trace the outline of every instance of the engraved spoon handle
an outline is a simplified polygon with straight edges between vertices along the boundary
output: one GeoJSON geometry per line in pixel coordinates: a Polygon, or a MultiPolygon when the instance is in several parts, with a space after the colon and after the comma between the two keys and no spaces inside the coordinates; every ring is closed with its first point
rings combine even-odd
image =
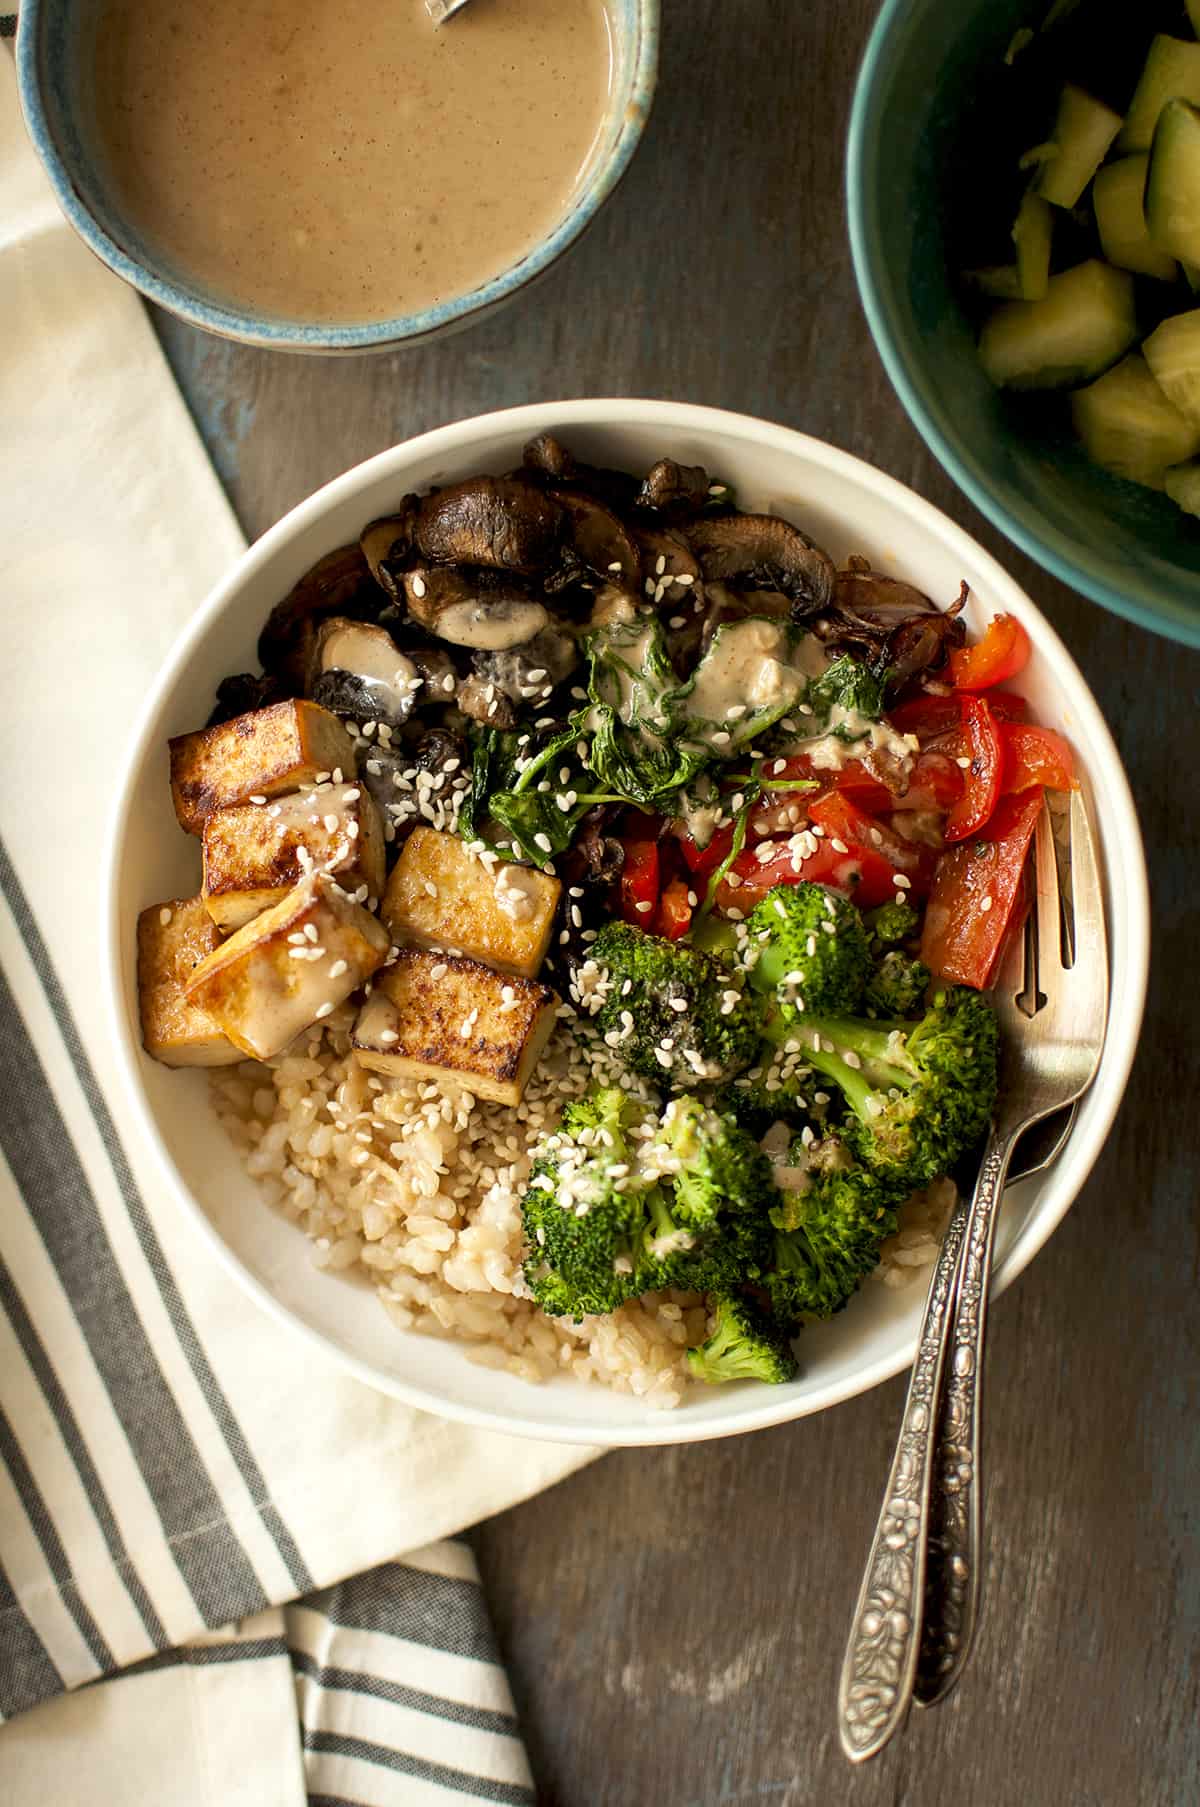
{"type": "Polygon", "coordinates": [[[920,1705],[933,1706],[951,1690],[962,1673],[978,1619],[981,1543],[981,1379],[995,1229],[1016,1135],[990,1139],[967,1217],[937,1422],[927,1519],[923,1612],[914,1696],[920,1705]]]}
{"type": "MultiPolygon", "coordinates": [[[[965,1238],[968,1214],[965,1200],[956,1209],[947,1228],[932,1278],[895,1453],[853,1618],[839,1684],[838,1721],[842,1748],[852,1762],[863,1762],[881,1750],[907,1718],[917,1664],[926,1557],[925,1521],[929,1495],[938,1396],[957,1277],[958,1259],[965,1238]]],[[[990,1138],[985,1158],[992,1156],[994,1138],[990,1138]]]]}

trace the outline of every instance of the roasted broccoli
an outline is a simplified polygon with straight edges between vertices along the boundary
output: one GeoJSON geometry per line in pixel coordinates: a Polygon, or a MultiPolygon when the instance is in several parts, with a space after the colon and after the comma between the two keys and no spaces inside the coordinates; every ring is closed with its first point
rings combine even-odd
{"type": "Polygon", "coordinates": [[[591,945],[591,958],[607,975],[607,995],[595,1021],[616,1058],[631,1071],[665,1089],[694,1085],[697,1080],[723,1080],[751,1063],[762,1032],[758,999],[744,992],[734,971],[716,956],[681,941],[675,943],[617,922],[605,926],[591,945]]]}
{"type": "Polygon", "coordinates": [[[895,1204],[904,1191],[881,1181],[854,1160],[848,1149],[833,1137],[816,1142],[808,1138],[794,1142],[789,1158],[797,1185],[781,1187],[779,1204],[771,1214],[776,1230],[773,1259],[765,1281],[774,1313],[785,1325],[796,1326],[805,1316],[828,1317],[843,1307],[866,1275],[878,1265],[880,1243],[896,1229],[895,1204]]]}
{"type": "Polygon", "coordinates": [[[890,1017],[907,1017],[918,1011],[922,1005],[931,980],[930,972],[919,959],[913,958],[896,947],[884,955],[869,977],[863,996],[864,1007],[877,1014],[890,1017]]]}
{"type": "Polygon", "coordinates": [[[916,909],[909,903],[893,899],[866,913],[864,920],[874,950],[887,948],[912,939],[920,928],[920,916],[916,909]]]}
{"type": "Polygon", "coordinates": [[[657,1112],[615,1087],[601,1089],[566,1108],[559,1128],[542,1144],[521,1206],[528,1245],[524,1273],[536,1302],[550,1315],[584,1316],[612,1311],[631,1297],[668,1286],[697,1291],[725,1290],[763,1272],[771,1244],[770,1210],[778,1202],[769,1162],[748,1135],[694,1098],[672,1101],[660,1123],[657,1112]]]}
{"type": "Polygon", "coordinates": [[[804,1061],[838,1088],[848,1109],[839,1133],[865,1166],[880,1179],[913,1187],[947,1172],[985,1130],[997,1092],[997,1026],[990,1007],[979,993],[965,988],[940,989],[917,1022],[806,1016],[800,1025],[779,1015],[768,1024],[767,1035],[778,1042],[801,1041],[804,1061]]]}
{"type": "Polygon", "coordinates": [[[694,1376],[710,1384],[749,1378],[778,1384],[791,1380],[797,1372],[797,1362],[787,1337],[777,1325],[760,1313],[744,1297],[724,1296],[716,1301],[714,1327],[705,1342],[687,1351],[687,1360],[694,1376]]]}
{"type": "Polygon", "coordinates": [[[861,913],[846,896],[809,882],[775,886],[755,907],[747,921],[749,946],[756,957],[749,973],[750,983],[758,992],[774,994],[779,1005],[799,1011],[841,1015],[856,1010],[872,965],[868,936],[861,913]]]}

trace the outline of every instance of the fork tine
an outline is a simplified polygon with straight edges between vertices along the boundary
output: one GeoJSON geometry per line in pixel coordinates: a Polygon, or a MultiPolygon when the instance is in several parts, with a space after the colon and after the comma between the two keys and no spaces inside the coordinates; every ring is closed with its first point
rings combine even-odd
{"type": "Polygon", "coordinates": [[[1037,941],[1037,990],[1048,994],[1063,972],[1061,905],[1052,826],[1047,806],[1044,802],[1035,830],[1034,867],[1036,894],[1034,901],[1037,941]]]}
{"type": "Polygon", "coordinates": [[[1070,827],[1071,831],[1071,880],[1074,923],[1074,967],[1085,974],[1100,999],[1107,1001],[1108,973],[1103,893],[1088,810],[1081,791],[1071,793],[1070,827]]]}

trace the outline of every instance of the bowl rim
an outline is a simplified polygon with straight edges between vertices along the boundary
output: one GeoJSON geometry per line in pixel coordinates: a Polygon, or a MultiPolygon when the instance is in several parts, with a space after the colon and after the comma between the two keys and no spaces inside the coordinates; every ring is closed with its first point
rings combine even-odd
{"type": "MultiPolygon", "coordinates": [[[[428,339],[490,313],[547,272],[579,239],[624,177],[649,119],[657,82],[661,0],[632,0],[632,54],[624,101],[612,95],[606,117],[620,105],[619,128],[610,148],[597,164],[554,229],[520,259],[480,286],[422,309],[378,321],[346,325],[291,321],[249,311],[186,286],[162,268],[154,269],[122,248],[103,228],[77,190],[51,125],[41,89],[42,26],[55,0],[21,0],[16,38],[16,61],[19,98],[26,126],[62,211],[88,248],[105,264],[149,300],[201,330],[259,349],[334,354],[395,349],[428,339]]],[[[623,29],[613,20],[614,35],[623,29]]]]}
{"type": "Polygon", "coordinates": [[[1129,948],[1123,972],[1128,1007],[1123,1037],[1106,1048],[1101,1107],[1083,1140],[1077,1122],[1066,1145],[1080,1164],[1079,1180],[1053,1211],[1042,1211],[1027,1222],[994,1270],[992,1296],[1004,1290],[1039,1252],[1075,1201],[1103,1146],[1125,1091],[1145,1002],[1149,953],[1149,895],[1141,834],[1132,794],[1108,727],[1085,679],[1057,633],[1005,569],[963,529],[905,485],[858,457],[782,425],[696,404],[628,398],[599,398],[527,404],[454,422],[404,441],[356,465],[297,504],[244,552],[180,631],[146,699],[125,751],[121,780],[109,814],[102,898],[105,1002],[121,1090],[171,1197],[230,1275],[270,1315],[368,1386],[435,1415],[484,1429],[555,1442],[617,1447],[695,1442],[779,1425],[858,1396],[912,1364],[917,1334],[896,1353],[879,1358],[814,1397],[797,1402],[790,1388],[760,1388],[764,1398],[690,1423],[683,1412],[657,1413],[655,1422],[611,1425],[547,1423],[538,1418],[534,1386],[527,1411],[499,1411],[441,1397],[423,1386],[380,1371],[295,1314],[246,1268],[189,1191],[166,1149],[140,1078],[143,1056],[127,1007],[122,976],[126,925],[119,913],[124,828],[160,713],[196,647],[244,588],[290,539],[382,475],[420,458],[444,460],[467,450],[478,436],[591,427],[651,426],[668,435],[722,434],[787,454],[803,453],[926,523],[949,551],[959,550],[982,574],[995,598],[1033,620],[1035,649],[1047,649],[1077,674],[1081,693],[1072,704],[1087,723],[1096,754],[1088,775],[1095,794],[1104,798],[1106,822],[1114,824],[1111,844],[1122,847],[1129,948]]]}
{"type": "Polygon", "coordinates": [[[1120,588],[1086,563],[1067,536],[1046,525],[1041,531],[1026,524],[995,497],[987,469],[957,431],[952,417],[939,406],[910,347],[897,297],[898,278],[881,253],[881,231],[876,200],[879,193],[878,168],[883,155],[881,97],[887,81],[896,40],[917,30],[920,0],[885,0],[864,50],[853,95],[847,139],[845,183],[851,254],[860,296],[872,337],[890,380],[911,420],[946,472],[984,516],[1023,552],[1071,587],[1112,612],[1168,638],[1200,649],[1200,610],[1170,596],[1133,571],[1120,588]]]}

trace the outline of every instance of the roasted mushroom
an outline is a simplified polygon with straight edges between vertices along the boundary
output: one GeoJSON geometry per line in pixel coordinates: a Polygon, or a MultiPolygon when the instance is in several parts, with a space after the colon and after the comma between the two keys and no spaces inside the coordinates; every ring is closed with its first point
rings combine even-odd
{"type": "Polygon", "coordinates": [[[411,712],[423,681],[412,660],[398,649],[385,629],[337,617],[325,622],[317,634],[307,695],[338,715],[357,722],[382,721],[393,727],[401,726],[411,712]]]}
{"type": "Polygon", "coordinates": [[[553,590],[575,580],[582,571],[604,581],[613,581],[636,587],[640,580],[641,562],[634,539],[615,513],[601,502],[583,491],[557,490],[552,493],[565,512],[568,528],[568,541],[563,545],[559,569],[547,578],[547,588],[553,590]]]}
{"type": "Polygon", "coordinates": [[[638,507],[659,512],[669,512],[684,516],[698,513],[709,499],[709,476],[705,467],[681,465],[670,459],[662,459],[652,466],[641,486],[636,501],[638,507]]]}
{"type": "Polygon", "coordinates": [[[434,564],[467,564],[533,575],[553,565],[564,527],[563,509],[542,488],[518,477],[480,477],[439,490],[420,501],[416,517],[414,539],[422,558],[434,564]]]}
{"type": "Polygon", "coordinates": [[[417,504],[416,496],[405,496],[399,513],[370,522],[360,535],[360,546],[371,575],[393,603],[398,603],[402,596],[398,576],[411,552],[413,523],[417,504]]]}
{"type": "Polygon", "coordinates": [[[299,692],[310,668],[317,631],[324,620],[336,615],[362,620],[375,620],[384,605],[360,546],[356,542],[327,554],[305,573],[271,612],[258,640],[258,656],[265,671],[287,677],[299,692]]]}
{"type": "Polygon", "coordinates": [[[723,582],[734,589],[779,591],[791,599],[793,616],[800,619],[827,608],[834,598],[836,571],[832,559],[796,527],[780,517],[750,514],[731,514],[723,517],[693,521],[687,528],[687,538],[699,558],[705,581],[723,582]]]}
{"type": "Polygon", "coordinates": [[[472,656],[472,671],[487,683],[493,685],[514,703],[548,699],[554,688],[574,670],[579,661],[579,649],[573,636],[557,626],[547,626],[519,647],[505,650],[479,652],[472,656]]]}
{"type": "Polygon", "coordinates": [[[523,451],[523,466],[531,473],[554,482],[569,482],[574,480],[578,469],[575,459],[568,449],[549,432],[535,437],[526,444],[523,451]]]}
{"type": "Polygon", "coordinates": [[[225,678],[217,686],[215,706],[205,726],[211,727],[291,698],[296,694],[295,688],[281,675],[269,673],[260,674],[242,673],[225,678]]]}
{"type": "Polygon", "coordinates": [[[452,644],[480,651],[502,651],[525,643],[543,628],[550,619],[545,605],[532,597],[520,581],[496,572],[423,565],[404,574],[404,593],[410,615],[431,633],[452,644]]]}
{"type": "Polygon", "coordinates": [[[865,560],[856,560],[849,568],[837,574],[834,602],[822,621],[813,624],[829,646],[870,655],[889,670],[889,688],[894,691],[918,673],[935,671],[944,663],[949,650],[966,639],[960,616],[968,591],[964,582],[957,600],[943,611],[926,595],[903,581],[873,572],[865,560]]]}
{"type": "Polygon", "coordinates": [[[703,607],[704,597],[701,566],[683,533],[664,528],[640,529],[634,534],[642,557],[645,593],[655,603],[681,607],[689,605],[698,612],[703,607]]]}

